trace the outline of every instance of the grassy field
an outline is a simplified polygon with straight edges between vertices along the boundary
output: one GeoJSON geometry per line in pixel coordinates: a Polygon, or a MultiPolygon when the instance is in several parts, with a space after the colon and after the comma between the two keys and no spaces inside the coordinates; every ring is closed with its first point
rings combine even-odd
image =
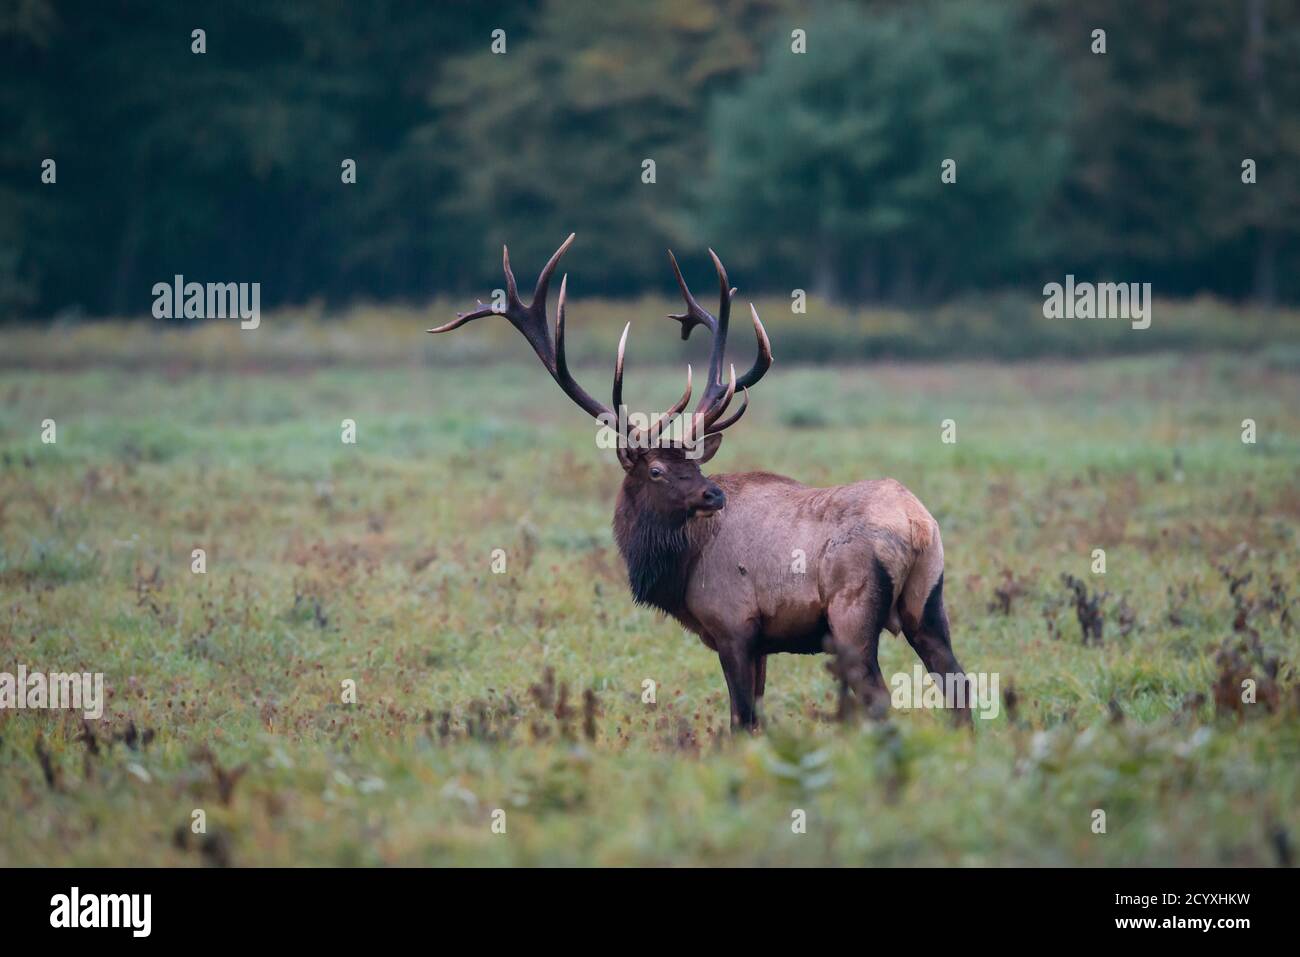
{"type": "MultiPolygon", "coordinates": [[[[485,323],[437,342],[451,351],[429,364],[428,316],[413,313],[366,326],[313,324],[289,335],[269,316],[255,335],[214,323],[189,336],[124,323],[47,332],[0,332],[0,670],[103,671],[109,697],[104,720],[88,724],[69,712],[0,710],[0,865],[403,864],[1269,865],[1295,863],[1300,835],[1300,678],[1297,674],[1300,370],[1294,349],[1082,361],[870,363],[816,369],[788,358],[774,329],[776,364],[711,469],[769,468],[818,485],[891,475],[911,487],[943,525],[954,648],[969,671],[997,672],[1006,699],[999,715],[964,734],[933,711],[896,711],[884,722],[834,720],[835,688],[822,656],[770,660],[766,735],[730,737],[717,658],[673,623],[632,605],[608,526],[621,471],[534,362],[487,364],[484,350],[509,338],[485,323]],[[1102,640],[1085,644],[1066,574],[1105,598],[1102,640]],[[1256,681],[1257,703],[1241,703],[1242,680],[1256,681]],[[342,420],[356,421],[356,445],[341,442],[342,420]],[[193,549],[206,550],[206,574],[191,572],[193,549]],[[57,442],[41,443],[42,420],[56,421],[57,442]],[[956,444],[941,442],[942,420],[956,421],[956,444]],[[1096,548],[1105,549],[1106,575],[1091,573],[1096,548]],[[1256,421],[1257,443],[1242,443],[1245,418],[1256,421]],[[191,833],[194,810],[205,811],[206,834],[191,833]],[[505,551],[506,572],[492,572],[493,549],[505,551]],[[794,811],[806,811],[806,833],[792,832],[794,811]]],[[[630,401],[665,406],[680,390],[680,366],[648,366],[672,350],[639,324],[630,349],[630,401]]],[[[910,671],[915,659],[903,640],[882,639],[883,672],[910,671]]],[[[580,371],[592,392],[607,393],[605,364],[580,371]]],[[[586,308],[603,344],[615,321],[586,308]]]]}

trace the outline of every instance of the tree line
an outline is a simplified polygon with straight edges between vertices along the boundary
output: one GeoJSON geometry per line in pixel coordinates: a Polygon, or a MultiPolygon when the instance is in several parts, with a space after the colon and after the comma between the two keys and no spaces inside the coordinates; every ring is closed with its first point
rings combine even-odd
{"type": "Polygon", "coordinates": [[[1270,0],[1094,0],[864,0],[852,3],[781,0],[515,0],[492,5],[391,0],[331,5],[245,0],[196,5],[22,0],[0,12],[0,109],[8,135],[0,142],[0,317],[42,319],[64,314],[147,314],[152,286],[179,273],[206,281],[260,281],[264,304],[421,300],[437,294],[482,293],[500,284],[500,244],[529,273],[573,230],[580,241],[569,255],[573,295],[672,292],[665,247],[685,258],[715,247],[749,291],[805,288],[845,302],[927,302],[1060,280],[1067,273],[1097,281],[1152,282],[1156,296],[1211,294],[1263,302],[1300,300],[1300,5],[1270,0]]]}

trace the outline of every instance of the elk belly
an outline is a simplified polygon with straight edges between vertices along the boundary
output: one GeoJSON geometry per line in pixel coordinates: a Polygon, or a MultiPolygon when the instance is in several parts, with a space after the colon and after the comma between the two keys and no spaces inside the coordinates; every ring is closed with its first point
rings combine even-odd
{"type": "Polygon", "coordinates": [[[815,654],[822,652],[829,629],[824,607],[814,588],[793,590],[785,589],[759,590],[762,626],[760,645],[765,653],[815,654]]]}

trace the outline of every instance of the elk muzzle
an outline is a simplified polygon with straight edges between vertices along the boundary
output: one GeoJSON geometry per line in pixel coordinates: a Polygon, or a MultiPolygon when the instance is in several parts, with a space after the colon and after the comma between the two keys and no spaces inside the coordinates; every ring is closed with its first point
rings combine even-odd
{"type": "Polygon", "coordinates": [[[707,482],[701,490],[687,502],[690,516],[694,517],[698,515],[711,515],[721,510],[726,505],[726,496],[722,489],[713,482],[707,482]]]}

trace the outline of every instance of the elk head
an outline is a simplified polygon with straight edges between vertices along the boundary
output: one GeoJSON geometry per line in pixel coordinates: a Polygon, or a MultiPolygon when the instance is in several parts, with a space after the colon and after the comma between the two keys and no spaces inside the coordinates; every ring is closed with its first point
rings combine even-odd
{"type": "Polygon", "coordinates": [[[725,506],[725,493],[701,473],[700,465],[712,458],[720,445],[723,431],[741,418],[748,406],[748,388],[761,378],[773,362],[769,342],[753,304],[750,308],[759,353],[750,371],[738,378],[732,365],[725,383],[722,376],[731,303],[736,290],[729,287],[726,272],[717,256],[710,251],[720,282],[720,307],[716,317],[700,306],[689,290],[670,250],[669,257],[687,307],[683,313],[668,316],[680,322],[682,339],[687,339],[697,324],[707,327],[712,335],[707,384],[693,413],[683,416],[692,394],[692,373],[688,364],[685,391],[672,407],[640,427],[630,425],[623,397],[624,360],[630,323],[624,329],[616,356],[611,406],[594,398],[570,375],[565,356],[565,314],[567,275],[562,278],[553,338],[546,312],[546,301],[552,274],[575,237],[571,233],[541,270],[529,305],[520,300],[507,249],[503,249],[503,264],[506,281],[506,304],[499,309],[479,303],[478,310],[458,314],[456,319],[428,332],[449,332],[477,318],[500,313],[525,337],[554,381],[571,400],[613,432],[619,461],[625,472],[623,495],[667,524],[680,523],[693,517],[714,514],[725,506]],[[744,400],[737,412],[722,418],[738,388],[744,400]]]}

